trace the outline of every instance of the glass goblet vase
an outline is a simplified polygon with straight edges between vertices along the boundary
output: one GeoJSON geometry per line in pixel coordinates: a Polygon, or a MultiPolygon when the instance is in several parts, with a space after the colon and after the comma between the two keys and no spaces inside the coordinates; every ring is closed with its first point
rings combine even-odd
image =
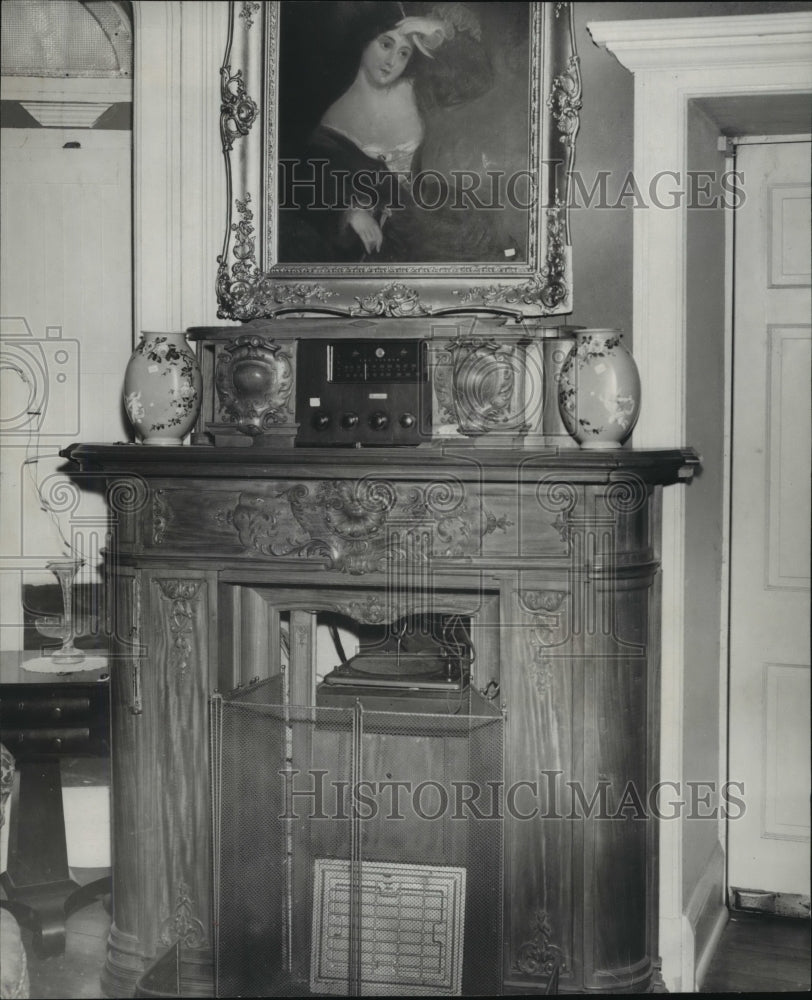
{"type": "Polygon", "coordinates": [[[81,558],[67,557],[49,561],[45,567],[55,574],[61,587],[63,606],[63,615],[61,619],[37,619],[35,624],[39,632],[46,636],[63,640],[61,647],[50,654],[56,664],[75,664],[84,660],[86,654],[73,644],[78,632],[73,606],[73,589],[74,579],[78,571],[85,563],[81,558]]]}

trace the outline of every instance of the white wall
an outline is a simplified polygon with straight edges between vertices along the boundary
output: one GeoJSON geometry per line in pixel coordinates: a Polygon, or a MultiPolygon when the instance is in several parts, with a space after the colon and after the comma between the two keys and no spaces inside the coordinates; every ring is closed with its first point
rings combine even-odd
{"type": "Polygon", "coordinates": [[[0,648],[9,658],[22,648],[22,583],[56,583],[44,566],[48,559],[65,554],[70,544],[88,561],[81,580],[99,580],[100,548],[104,543],[106,512],[102,494],[75,490],[58,470],[65,464],[57,452],[73,441],[125,441],[129,435],[121,409],[121,378],[131,350],[132,301],[131,224],[131,135],[130,131],[56,128],[2,129],[0,300],[2,363],[0,370],[0,505],[0,648]]]}

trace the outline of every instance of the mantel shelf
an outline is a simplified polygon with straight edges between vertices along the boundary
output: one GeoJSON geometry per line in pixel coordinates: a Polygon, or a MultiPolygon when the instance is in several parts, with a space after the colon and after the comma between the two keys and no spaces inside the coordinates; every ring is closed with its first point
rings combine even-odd
{"type": "Polygon", "coordinates": [[[75,443],[60,452],[61,456],[76,464],[81,471],[166,476],[180,479],[203,476],[218,478],[320,478],[343,469],[353,477],[384,474],[391,479],[413,478],[418,472],[450,472],[464,480],[475,479],[490,482],[515,482],[519,474],[596,484],[610,483],[619,475],[635,474],[648,484],[667,485],[692,479],[702,460],[692,448],[583,450],[553,448],[542,451],[503,448],[497,450],[461,445],[455,447],[336,449],[269,449],[253,447],[149,447],[133,444],[91,444],[75,443]]]}

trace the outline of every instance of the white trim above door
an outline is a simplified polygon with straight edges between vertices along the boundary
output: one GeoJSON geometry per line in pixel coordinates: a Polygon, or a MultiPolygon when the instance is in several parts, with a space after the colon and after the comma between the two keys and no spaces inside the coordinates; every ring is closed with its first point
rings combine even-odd
{"type": "MultiPolygon", "coordinates": [[[[689,102],[704,97],[799,94],[812,92],[812,12],[786,14],[640,20],[621,22],[592,22],[587,26],[595,42],[611,51],[635,76],[634,173],[640,184],[663,172],[674,172],[683,179],[687,171],[689,102]]],[[[643,404],[634,439],[637,447],[670,447],[686,445],[687,381],[687,221],[685,208],[670,209],[651,206],[634,212],[633,287],[633,345],[643,387],[643,404]]],[[[684,646],[687,624],[685,618],[685,543],[687,524],[685,491],[671,490],[663,498],[662,563],[663,567],[661,769],[664,780],[683,781],[685,678],[684,646]]],[[[665,982],[671,990],[693,990],[698,960],[696,926],[688,919],[690,887],[686,890],[683,817],[660,824],[660,948],[665,982]]],[[[723,917],[722,900],[718,900],[720,921],[723,917]]],[[[723,664],[718,665],[721,690],[723,664]]],[[[725,722],[720,711],[720,731],[725,722]]]]}

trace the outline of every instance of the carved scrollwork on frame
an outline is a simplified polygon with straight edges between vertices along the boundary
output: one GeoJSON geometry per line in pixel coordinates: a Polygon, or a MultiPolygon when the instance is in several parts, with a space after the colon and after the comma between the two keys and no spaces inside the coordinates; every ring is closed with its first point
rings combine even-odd
{"type": "Polygon", "coordinates": [[[230,211],[226,246],[233,240],[231,255],[233,261],[229,272],[226,252],[218,256],[217,293],[219,303],[218,316],[244,321],[260,316],[271,315],[277,311],[295,309],[328,311],[327,302],[337,294],[320,282],[295,281],[291,282],[272,281],[259,268],[256,255],[256,235],[250,193],[246,193],[242,199],[235,198],[234,204],[238,220],[232,223],[230,211]]]}
{"type": "Polygon", "coordinates": [[[252,436],[266,433],[281,425],[290,426],[295,422],[291,399],[294,379],[293,361],[290,353],[270,338],[244,334],[229,342],[218,355],[215,376],[221,419],[236,424],[241,431],[252,436]]]}
{"type": "Polygon", "coordinates": [[[181,881],[178,886],[173,912],[162,922],[160,932],[160,942],[166,946],[179,942],[189,949],[202,949],[207,943],[206,933],[203,923],[195,914],[195,905],[190,888],[185,882],[181,881]]]}
{"type": "Polygon", "coordinates": [[[239,16],[243,21],[248,30],[254,25],[253,17],[259,12],[261,4],[257,0],[242,0],[239,16]]]}
{"type": "Polygon", "coordinates": [[[529,938],[519,946],[514,957],[513,972],[536,977],[548,977],[566,969],[561,948],[552,941],[553,931],[549,915],[544,911],[539,909],[534,913],[529,933],[529,938]]]}
{"type": "Polygon", "coordinates": [[[194,623],[196,612],[194,606],[199,598],[200,581],[187,581],[176,579],[161,578],[157,580],[163,599],[169,602],[168,626],[171,639],[171,648],[168,667],[182,677],[186,673],[191,663],[193,651],[194,623]]]}
{"type": "Polygon", "coordinates": [[[556,189],[552,203],[545,211],[544,216],[546,249],[543,264],[538,274],[523,283],[495,283],[473,286],[460,295],[460,302],[464,305],[498,308],[509,307],[534,309],[541,315],[554,313],[567,301],[570,289],[569,278],[570,265],[569,238],[565,203],[556,189]]]}
{"type": "Polygon", "coordinates": [[[568,147],[573,147],[580,126],[579,113],[582,107],[582,89],[578,56],[571,56],[566,71],[554,78],[552,92],[548,98],[547,103],[559,128],[561,142],[568,147]]]}
{"type": "MultiPolygon", "coordinates": [[[[318,78],[323,98],[337,99],[347,86],[340,73],[342,40],[354,37],[363,4],[324,4],[315,31],[307,4],[276,0],[257,2],[230,3],[228,38],[221,67],[222,143],[225,160],[225,231],[217,278],[218,316],[247,322],[297,310],[367,317],[434,316],[463,309],[509,312],[517,319],[566,313],[572,310],[572,267],[567,219],[572,154],[577,132],[580,87],[572,17],[561,5],[539,2],[509,6],[490,0],[474,3],[438,2],[431,14],[444,24],[442,83],[429,71],[417,91],[429,93],[430,117],[415,105],[415,135],[424,142],[407,169],[394,171],[384,153],[375,171],[352,147],[340,154],[318,137],[322,102],[301,100],[318,78]],[[373,197],[374,217],[384,220],[375,249],[353,235],[349,215],[364,198],[373,197]],[[247,254],[248,191],[263,198],[247,254]],[[287,302],[291,289],[309,287],[305,297],[287,302]],[[234,206],[243,218],[234,223],[234,206]]],[[[408,69],[419,77],[424,68],[415,54],[408,69]]]]}
{"type": "Polygon", "coordinates": [[[231,73],[231,66],[223,65],[221,69],[221,105],[220,122],[222,147],[225,153],[231,150],[236,139],[248,134],[258,114],[258,104],[247,94],[241,70],[231,73]]]}
{"type": "Polygon", "coordinates": [[[479,554],[482,538],[498,530],[507,531],[513,522],[483,508],[479,500],[467,497],[461,484],[436,483],[424,488],[371,479],[296,484],[259,493],[243,492],[234,508],[212,514],[218,522],[232,525],[243,547],[279,558],[323,559],[329,568],[354,575],[383,571],[392,564],[424,563],[433,558],[457,558],[479,554]]]}
{"type": "Polygon", "coordinates": [[[430,313],[421,302],[419,290],[400,282],[392,282],[373,294],[356,297],[357,305],[350,310],[351,315],[357,316],[394,317],[425,316],[430,313]]]}

